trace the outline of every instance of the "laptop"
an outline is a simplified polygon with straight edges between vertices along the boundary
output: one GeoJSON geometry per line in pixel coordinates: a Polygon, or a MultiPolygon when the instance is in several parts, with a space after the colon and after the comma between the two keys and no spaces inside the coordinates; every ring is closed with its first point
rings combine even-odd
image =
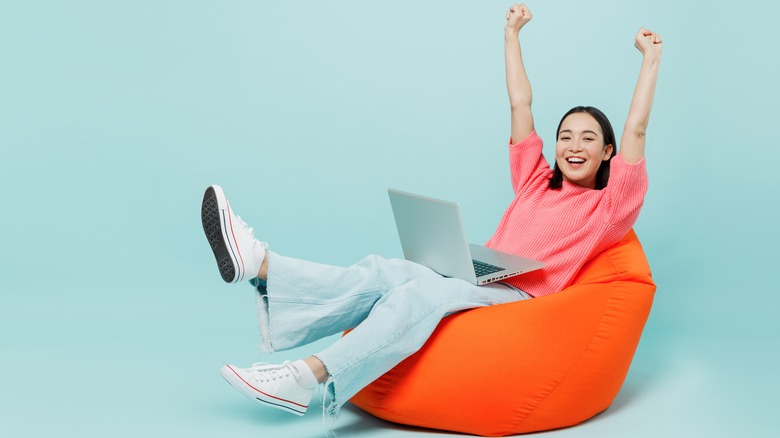
{"type": "Polygon", "coordinates": [[[443,276],[463,279],[476,285],[482,285],[543,268],[545,266],[542,262],[495,250],[479,245],[469,243],[466,237],[458,204],[402,191],[390,188],[388,192],[396,224],[405,258],[428,267],[443,276]]]}

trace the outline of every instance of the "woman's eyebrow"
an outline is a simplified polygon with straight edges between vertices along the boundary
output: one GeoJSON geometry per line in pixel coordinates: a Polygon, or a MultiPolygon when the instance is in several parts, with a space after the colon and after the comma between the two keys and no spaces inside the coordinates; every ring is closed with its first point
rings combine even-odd
{"type": "MultiPolygon", "coordinates": [[[[598,135],[599,134],[594,131],[589,130],[585,130],[580,133],[586,134],[587,133],[598,136],[598,135]]],[[[573,131],[569,129],[564,129],[559,132],[559,135],[565,132],[570,134],[574,132],[573,131]]]]}

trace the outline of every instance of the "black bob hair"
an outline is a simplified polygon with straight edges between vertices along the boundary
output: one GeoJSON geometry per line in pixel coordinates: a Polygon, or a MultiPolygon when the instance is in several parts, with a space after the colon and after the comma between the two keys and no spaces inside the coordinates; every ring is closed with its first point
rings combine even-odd
{"type": "MultiPolygon", "coordinates": [[[[617,149],[614,132],[611,124],[605,114],[601,111],[594,107],[586,106],[578,106],[569,110],[561,119],[557,128],[556,135],[556,142],[560,132],[561,126],[564,120],[570,115],[576,113],[585,113],[589,114],[597,121],[601,128],[604,138],[604,145],[613,145],[612,152],[609,160],[602,161],[596,175],[596,182],[595,189],[600,190],[607,186],[610,170],[610,160],[616,155],[617,149]]],[[[562,189],[563,175],[556,161],[553,171],[553,174],[549,181],[549,188],[556,190],[562,189]]]]}

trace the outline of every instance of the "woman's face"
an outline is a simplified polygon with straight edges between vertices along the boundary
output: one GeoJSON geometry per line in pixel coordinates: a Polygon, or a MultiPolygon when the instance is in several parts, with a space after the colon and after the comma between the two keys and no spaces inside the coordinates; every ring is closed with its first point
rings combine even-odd
{"type": "Polygon", "coordinates": [[[614,145],[605,145],[603,135],[600,126],[594,117],[587,113],[573,113],[565,118],[561,125],[556,145],[556,162],[562,173],[564,180],[582,187],[594,189],[596,184],[596,174],[602,162],[609,159],[614,145]]]}

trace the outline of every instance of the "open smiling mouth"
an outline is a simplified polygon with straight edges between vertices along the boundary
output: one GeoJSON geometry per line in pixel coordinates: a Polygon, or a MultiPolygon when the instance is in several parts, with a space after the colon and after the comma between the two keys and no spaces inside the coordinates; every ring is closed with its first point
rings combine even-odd
{"type": "Polygon", "coordinates": [[[566,159],[567,162],[571,164],[581,164],[585,163],[586,160],[584,158],[576,157],[570,157],[566,159]]]}

